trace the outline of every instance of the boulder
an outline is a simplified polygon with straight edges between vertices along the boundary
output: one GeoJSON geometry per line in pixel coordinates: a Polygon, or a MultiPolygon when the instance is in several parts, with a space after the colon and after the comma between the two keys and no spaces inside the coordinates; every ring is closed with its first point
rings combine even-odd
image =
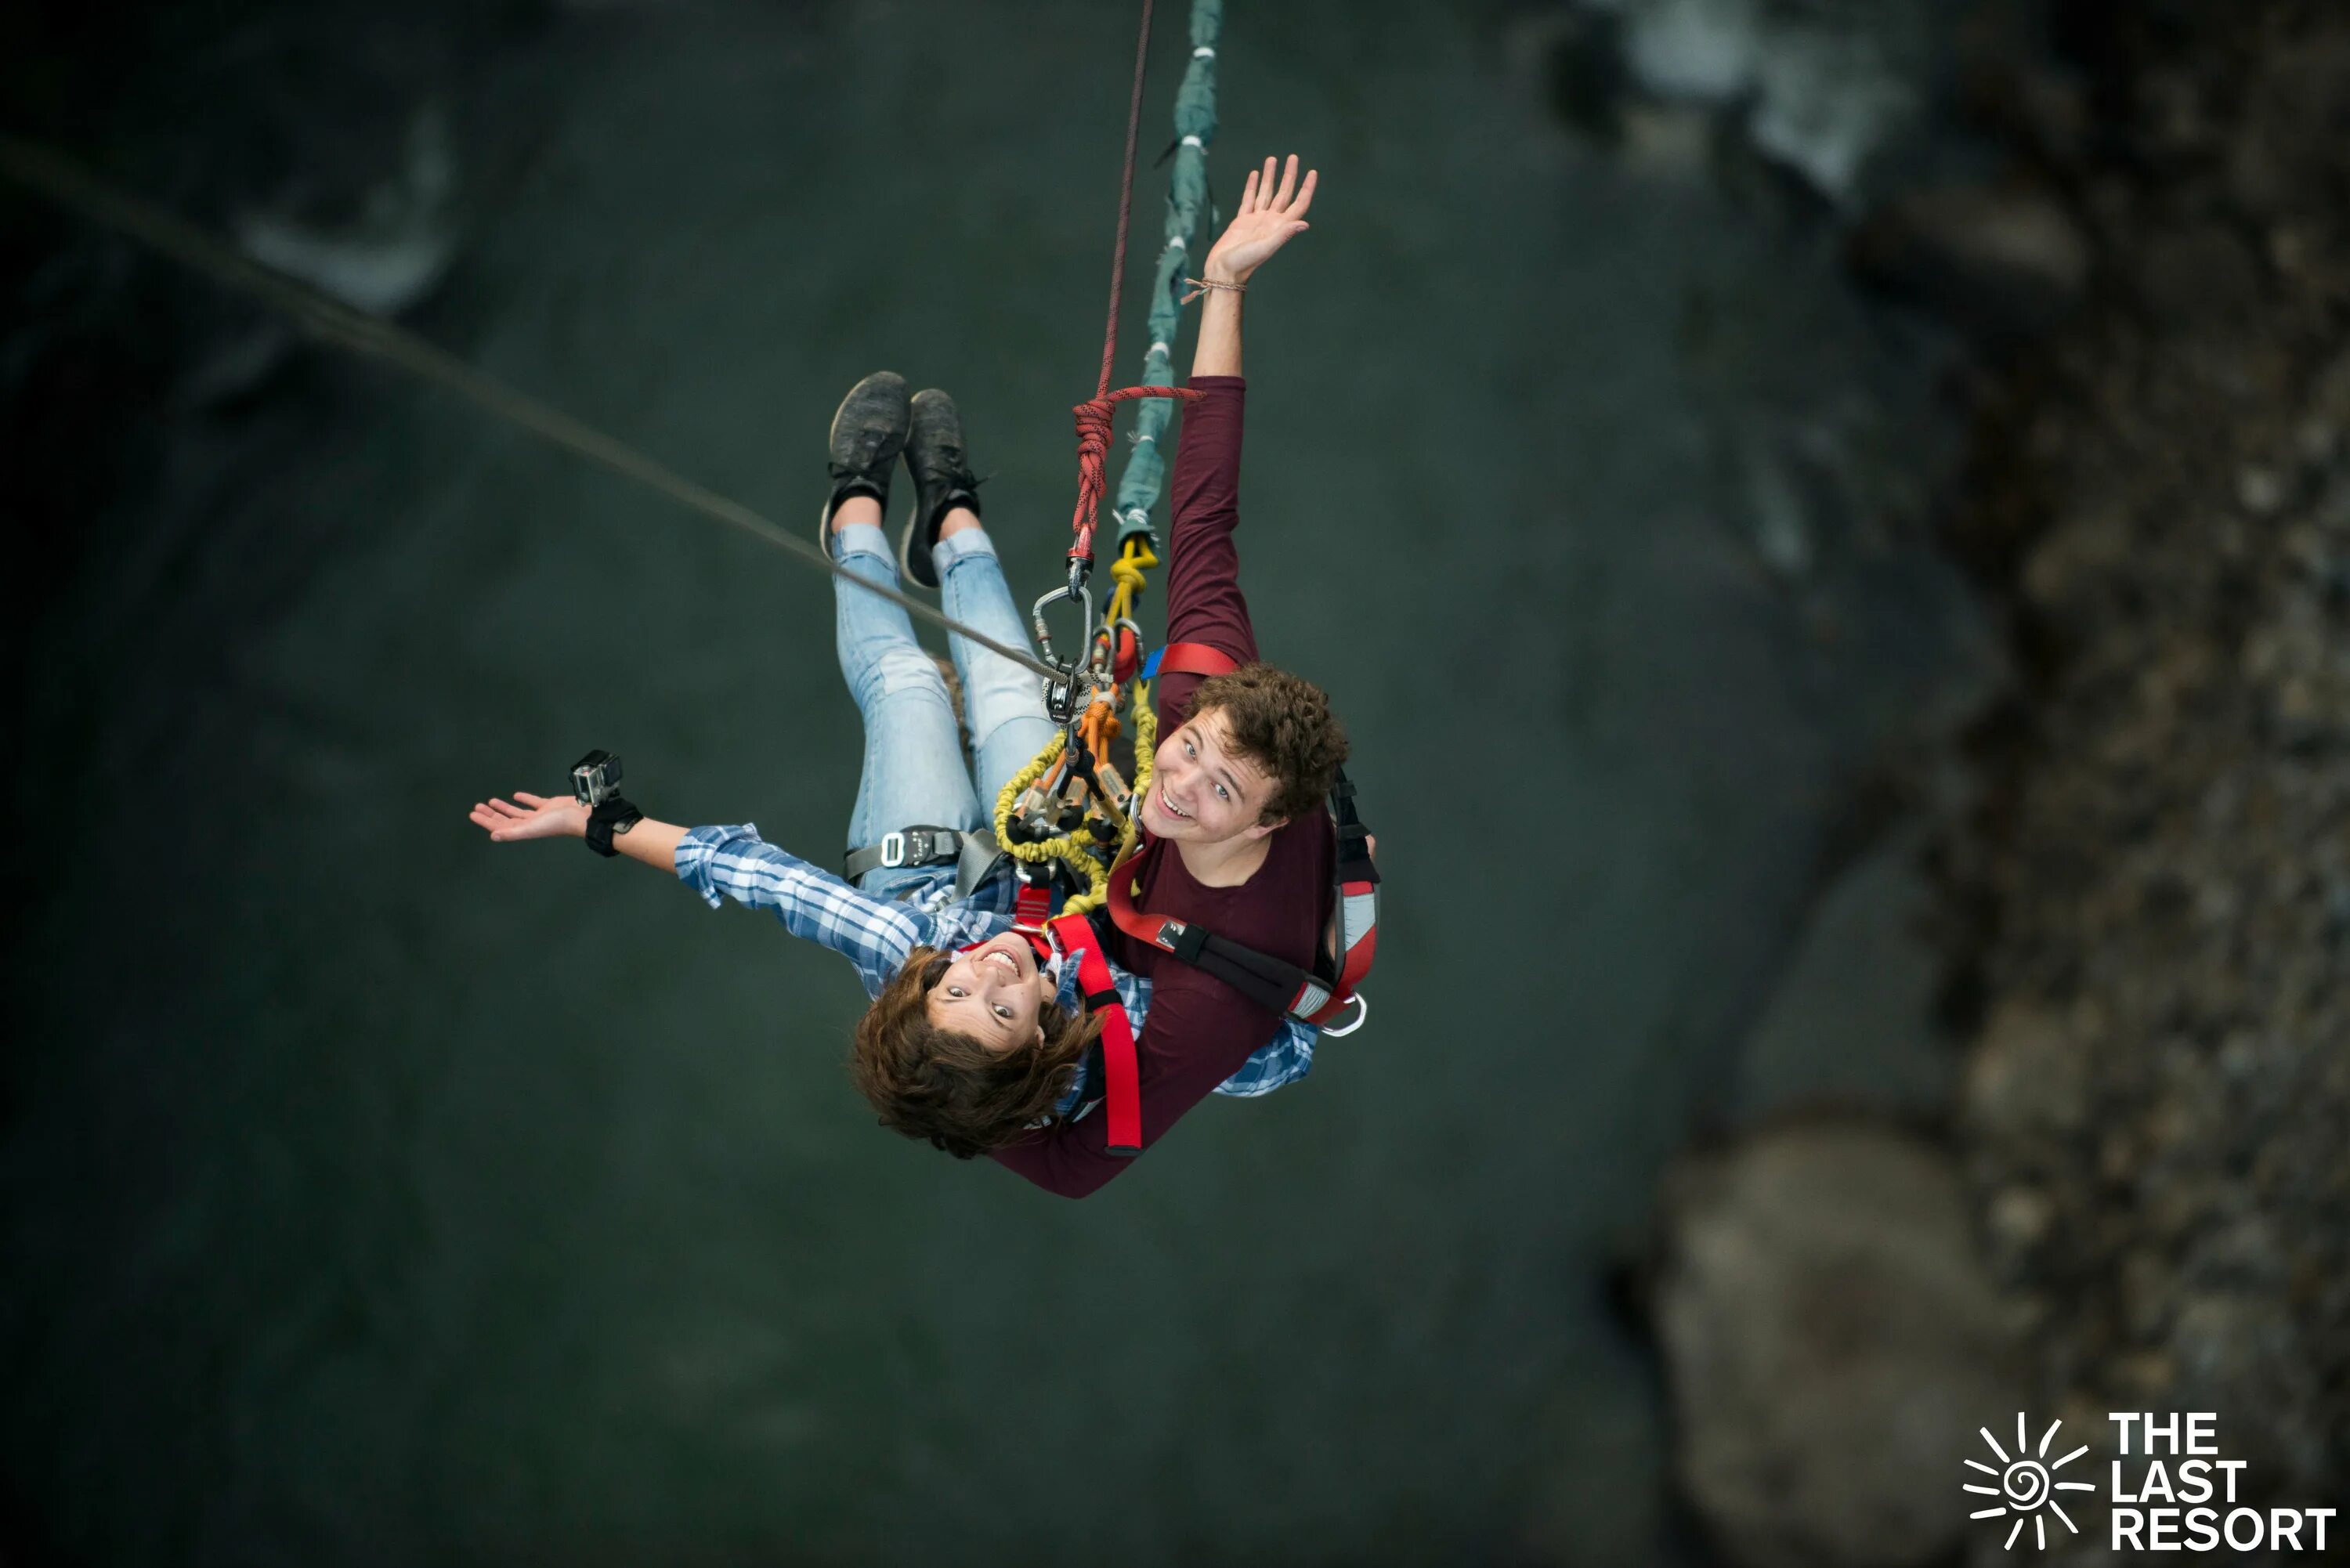
{"type": "Polygon", "coordinates": [[[1659,1262],[1649,1304],[1672,1387],[1676,1480],[1729,1561],[1744,1568],[1893,1568],[1948,1557],[1969,1528],[1962,1461],[1981,1445],[1976,1429],[2012,1430],[2020,1408],[2015,1329],[1980,1260],[1960,1176],[1947,1153],[1914,1136],[1866,1121],[1786,1123],[1721,1150],[1686,1158],[1664,1182],[1659,1262]]]}
{"type": "Polygon", "coordinates": [[[1915,192],[1887,203],[1855,231],[1847,255],[1862,279],[1934,312],[1971,335],[1999,339],[2030,337],[2056,325],[2072,310],[2087,286],[2093,263],[2089,244],[2068,209],[2051,193],[2030,184],[1993,183],[1949,187],[1915,192]]]}

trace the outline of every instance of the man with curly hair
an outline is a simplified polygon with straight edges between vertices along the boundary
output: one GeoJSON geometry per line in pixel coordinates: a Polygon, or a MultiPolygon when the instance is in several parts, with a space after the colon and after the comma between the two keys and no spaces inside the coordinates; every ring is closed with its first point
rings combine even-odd
{"type": "MultiPolygon", "coordinates": [[[[1239,579],[1235,537],[1244,392],[1242,372],[1242,299],[1251,274],[1298,233],[1316,182],[1292,156],[1278,171],[1274,159],[1250,176],[1233,221],[1203,262],[1204,297],[1191,386],[1204,395],[1187,404],[1171,490],[1173,518],[1167,583],[1168,643],[1206,644],[1239,666],[1222,675],[1165,674],[1155,694],[1161,727],[1154,772],[1139,806],[1141,829],[1166,848],[1149,857],[1136,897],[1139,909],[1198,925],[1260,952],[1310,970],[1330,923],[1334,836],[1323,806],[1348,745],[1322,691],[1299,677],[1262,663],[1239,579]]],[[[1121,932],[1109,940],[1110,957],[1153,981],[1152,1011],[1138,1042],[1144,1148],[1230,1075],[1278,1028],[1279,1017],[1220,981],[1121,932]]],[[[1076,1198],[1099,1189],[1131,1162],[1107,1151],[1105,1117],[1092,1116],[1041,1128],[993,1154],[999,1161],[1050,1191],[1076,1198]]]]}

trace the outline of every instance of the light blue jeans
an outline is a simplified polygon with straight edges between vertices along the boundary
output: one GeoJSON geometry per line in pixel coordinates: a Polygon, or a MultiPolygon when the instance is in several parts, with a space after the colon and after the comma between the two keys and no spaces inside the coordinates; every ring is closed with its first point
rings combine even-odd
{"type": "MultiPolygon", "coordinates": [[[[909,615],[894,604],[836,581],[837,654],[845,680],[863,719],[865,743],[858,792],[848,831],[848,848],[875,845],[889,832],[917,825],[971,829],[990,824],[1000,786],[1041,753],[1055,732],[1036,675],[952,633],[947,640],[962,688],[972,755],[965,758],[946,685],[930,654],[918,645],[909,615]]],[[[933,548],[944,613],[1009,646],[1028,648],[1028,634],[986,532],[972,528],[941,540],[933,548]]],[[[853,576],[899,587],[894,555],[881,527],[854,524],[831,535],[833,555],[853,576]]],[[[876,868],[858,880],[867,892],[888,898],[913,882],[935,880],[941,867],[876,868]]]]}

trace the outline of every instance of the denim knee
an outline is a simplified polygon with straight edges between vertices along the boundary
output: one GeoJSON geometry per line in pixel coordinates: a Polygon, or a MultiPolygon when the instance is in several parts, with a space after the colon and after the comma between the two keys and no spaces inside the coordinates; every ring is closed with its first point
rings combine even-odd
{"type": "Polygon", "coordinates": [[[863,662],[853,695],[859,709],[869,715],[883,704],[902,701],[931,701],[951,712],[951,701],[943,679],[931,656],[918,646],[899,644],[882,649],[863,662]]]}

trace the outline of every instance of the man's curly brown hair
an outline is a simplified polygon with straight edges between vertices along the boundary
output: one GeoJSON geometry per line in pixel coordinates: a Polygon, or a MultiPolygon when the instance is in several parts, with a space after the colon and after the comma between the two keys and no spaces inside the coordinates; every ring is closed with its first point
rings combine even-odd
{"type": "Polygon", "coordinates": [[[1273,825],[1318,809],[1326,803],[1338,769],[1348,757],[1348,742],[1343,727],[1331,711],[1326,693],[1301,677],[1263,663],[1253,663],[1201,681],[1191,701],[1187,722],[1211,712],[1221,713],[1231,746],[1269,775],[1274,785],[1259,822],[1273,825]]]}
{"type": "Polygon", "coordinates": [[[1047,1005],[1041,1018],[1045,1041],[993,1052],[975,1036],[934,1026],[924,1007],[954,956],[942,950],[918,946],[856,1025],[850,1071],[858,1087],[879,1115],[880,1125],[966,1159],[1014,1142],[1034,1124],[1052,1118],[1055,1104],[1101,1026],[1100,1019],[1047,1005]]]}

